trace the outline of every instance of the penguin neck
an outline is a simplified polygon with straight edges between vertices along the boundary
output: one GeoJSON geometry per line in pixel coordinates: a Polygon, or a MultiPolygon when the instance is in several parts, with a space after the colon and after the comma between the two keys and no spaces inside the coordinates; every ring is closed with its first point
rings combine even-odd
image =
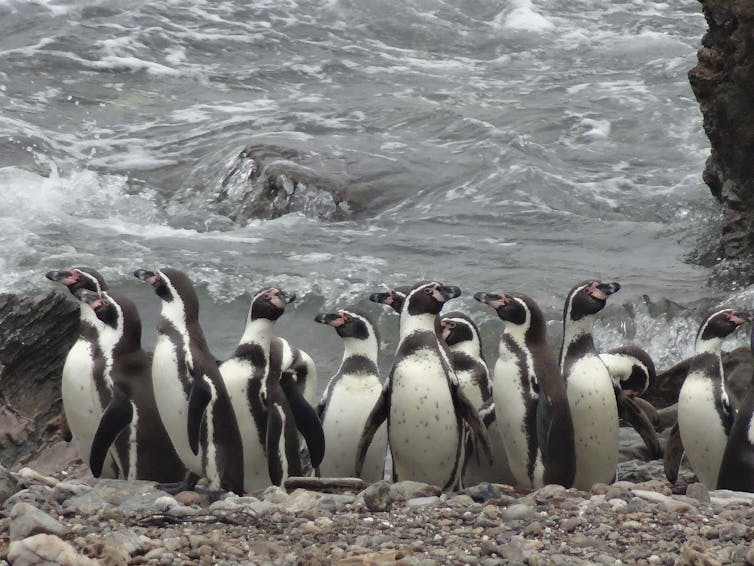
{"type": "Polygon", "coordinates": [[[177,295],[170,301],[162,300],[161,316],[182,332],[187,332],[188,322],[183,302],[177,295]]]}
{"type": "Polygon", "coordinates": [[[266,354],[270,348],[270,343],[274,334],[275,321],[262,318],[257,319],[248,319],[244,331],[239,344],[255,344],[263,348],[266,354]]]}
{"type": "Polygon", "coordinates": [[[528,325],[514,324],[510,323],[506,323],[503,333],[508,336],[512,339],[523,348],[526,344],[526,334],[528,329],[528,325]]]}
{"type": "Polygon", "coordinates": [[[586,315],[576,321],[567,319],[564,325],[564,333],[561,351],[561,367],[567,355],[569,346],[577,341],[581,341],[588,352],[589,351],[594,352],[594,346],[592,332],[595,319],[595,315],[586,315]]]}
{"type": "Polygon", "coordinates": [[[378,355],[378,346],[376,338],[372,333],[365,339],[360,339],[349,337],[343,339],[344,347],[343,361],[351,357],[360,356],[376,362],[378,355]]]}
{"type": "Polygon", "coordinates": [[[438,315],[429,313],[410,315],[405,312],[401,315],[400,326],[400,339],[402,340],[415,332],[436,332],[438,325],[438,315]]]}
{"type": "Polygon", "coordinates": [[[80,321],[94,327],[99,329],[102,325],[101,321],[97,317],[92,308],[88,305],[84,303],[80,303],[80,321]]]}
{"type": "Polygon", "coordinates": [[[723,339],[718,337],[704,339],[698,338],[695,343],[695,355],[704,354],[712,354],[719,357],[721,353],[723,339]]]}
{"type": "Polygon", "coordinates": [[[449,346],[450,351],[454,353],[460,353],[474,359],[481,359],[479,343],[475,340],[466,340],[449,346]]]}

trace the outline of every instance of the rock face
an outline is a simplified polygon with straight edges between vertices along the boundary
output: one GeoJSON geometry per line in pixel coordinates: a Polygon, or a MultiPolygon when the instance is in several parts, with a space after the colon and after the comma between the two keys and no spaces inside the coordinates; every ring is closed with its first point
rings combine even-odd
{"type": "Polygon", "coordinates": [[[712,145],[711,155],[707,161],[703,177],[713,194],[723,205],[722,247],[725,257],[738,258],[750,256],[754,247],[754,136],[754,35],[754,4],[749,0],[700,0],[709,28],[702,40],[702,47],[697,51],[698,63],[689,73],[689,80],[704,117],[704,129],[712,145]]]}
{"type": "Polygon", "coordinates": [[[78,335],[79,310],[76,304],[60,294],[51,293],[40,299],[9,294],[0,294],[0,414],[0,464],[11,468],[35,455],[42,449],[61,439],[62,407],[60,389],[60,378],[66,355],[78,335]]]}

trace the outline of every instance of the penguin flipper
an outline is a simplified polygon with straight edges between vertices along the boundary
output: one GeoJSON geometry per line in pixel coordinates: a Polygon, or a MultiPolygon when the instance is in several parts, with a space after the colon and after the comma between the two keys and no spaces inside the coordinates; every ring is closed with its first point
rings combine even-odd
{"type": "Polygon", "coordinates": [[[202,422],[206,408],[212,397],[212,393],[209,385],[202,374],[189,367],[189,370],[193,378],[192,385],[189,397],[187,425],[187,429],[189,445],[192,451],[196,455],[199,451],[199,446],[201,427],[202,422]]]}
{"type": "Polygon", "coordinates": [[[363,466],[367,451],[377,430],[388,417],[390,410],[391,374],[390,378],[386,380],[380,395],[372,410],[366,420],[356,452],[355,469],[355,477],[361,477],[363,466]]]}
{"type": "Polygon", "coordinates": [[[660,419],[659,414],[656,408],[648,401],[640,397],[633,397],[632,399],[633,403],[639,407],[644,413],[647,417],[650,422],[654,427],[658,426],[660,419]]]}
{"type": "Polygon", "coordinates": [[[284,444],[283,432],[284,426],[282,409],[276,403],[272,402],[268,404],[267,416],[267,424],[266,449],[268,465],[268,471],[272,484],[278,486],[282,485],[284,479],[285,471],[282,465],[282,460],[285,456],[285,449],[281,450],[281,440],[284,444]]]}
{"type": "Polygon", "coordinates": [[[666,477],[670,483],[674,485],[678,476],[678,472],[684,452],[684,450],[677,421],[671,430],[669,438],[665,446],[664,459],[664,470],[666,477]]]}
{"type": "Polygon", "coordinates": [[[620,388],[616,386],[615,390],[619,413],[620,417],[629,423],[639,434],[642,438],[650,453],[650,460],[659,459],[663,455],[655,429],[647,416],[641,408],[620,388]]]}
{"type": "Polygon", "coordinates": [[[490,463],[493,463],[492,452],[486,428],[477,410],[463,392],[460,387],[457,381],[453,382],[449,383],[454,406],[456,410],[469,425],[480,441],[490,463]]]}
{"type": "Polygon", "coordinates": [[[114,386],[111,400],[101,418],[91,446],[90,457],[90,469],[95,478],[100,478],[105,459],[111,446],[120,433],[129,426],[133,418],[133,407],[129,399],[119,386],[114,386]]]}
{"type": "Polygon", "coordinates": [[[312,467],[317,468],[322,462],[325,452],[325,438],[321,422],[315,411],[307,401],[291,375],[287,372],[281,376],[281,384],[293,414],[297,429],[303,436],[306,442],[312,467]]]}

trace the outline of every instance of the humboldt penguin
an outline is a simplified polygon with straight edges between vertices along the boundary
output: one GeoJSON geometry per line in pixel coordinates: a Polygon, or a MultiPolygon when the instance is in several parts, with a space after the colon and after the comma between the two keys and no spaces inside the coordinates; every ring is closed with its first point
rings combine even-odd
{"type": "Polygon", "coordinates": [[[496,419],[512,472],[517,484],[527,488],[539,488],[546,484],[559,484],[569,488],[573,484],[576,468],[576,459],[573,423],[564,385],[556,358],[546,341],[546,322],[538,305],[527,295],[515,293],[491,293],[481,292],[474,295],[475,299],[493,308],[505,324],[499,345],[499,353],[493,373],[493,392],[496,419]]]}
{"type": "Polygon", "coordinates": [[[460,289],[433,281],[416,284],[406,296],[401,313],[399,342],[391,371],[378,400],[367,420],[357,451],[356,474],[360,475],[367,450],[377,429],[387,418],[388,424],[388,439],[393,461],[393,477],[394,481],[413,480],[437,485],[447,489],[460,486],[463,450],[463,420],[467,421],[479,437],[488,456],[490,451],[486,430],[474,406],[463,393],[450,363],[448,348],[440,338],[439,313],[445,302],[460,295],[460,289]]]}
{"type": "MultiPolygon", "coordinates": [[[[370,317],[363,313],[342,309],[334,313],[323,313],[314,318],[316,322],[332,326],[343,341],[344,351],[340,367],[328,383],[317,409],[323,428],[328,449],[319,469],[320,475],[327,477],[351,477],[354,473],[353,466],[361,433],[371,410],[379,399],[383,387],[378,370],[379,338],[374,324],[370,317]]],[[[375,434],[366,456],[360,477],[370,483],[383,479],[387,449],[387,427],[382,425],[375,434]]]]}
{"type": "Polygon", "coordinates": [[[193,476],[187,477],[185,483],[165,488],[173,491],[192,487],[191,482],[198,476],[206,477],[210,491],[224,490],[242,494],[244,482],[243,447],[233,408],[217,365],[216,358],[211,354],[199,322],[199,302],[194,286],[185,273],[173,268],[166,268],[155,272],[142,269],[135,271],[134,276],[151,286],[162,301],[161,313],[152,365],[152,374],[155,399],[161,419],[180,458],[193,476]]]}
{"type": "Polygon", "coordinates": [[[592,332],[596,316],[606,305],[608,297],[619,290],[621,286],[616,282],[608,283],[596,280],[579,283],[570,291],[565,302],[563,320],[563,339],[560,356],[560,363],[573,423],[575,443],[576,467],[574,487],[588,491],[594,483],[611,483],[615,478],[618,455],[618,432],[619,424],[614,385],[606,366],[595,350],[592,332]]]}

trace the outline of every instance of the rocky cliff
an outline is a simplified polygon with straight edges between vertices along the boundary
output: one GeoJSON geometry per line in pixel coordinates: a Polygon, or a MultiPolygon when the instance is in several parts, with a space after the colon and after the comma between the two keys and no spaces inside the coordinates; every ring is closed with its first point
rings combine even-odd
{"type": "Polygon", "coordinates": [[[702,39],[702,46],[697,52],[698,63],[689,73],[689,80],[703,115],[705,131],[711,143],[711,155],[707,161],[703,177],[713,194],[723,205],[722,252],[726,258],[744,258],[753,254],[754,245],[754,2],[750,0],[700,0],[709,29],[702,39]]]}

